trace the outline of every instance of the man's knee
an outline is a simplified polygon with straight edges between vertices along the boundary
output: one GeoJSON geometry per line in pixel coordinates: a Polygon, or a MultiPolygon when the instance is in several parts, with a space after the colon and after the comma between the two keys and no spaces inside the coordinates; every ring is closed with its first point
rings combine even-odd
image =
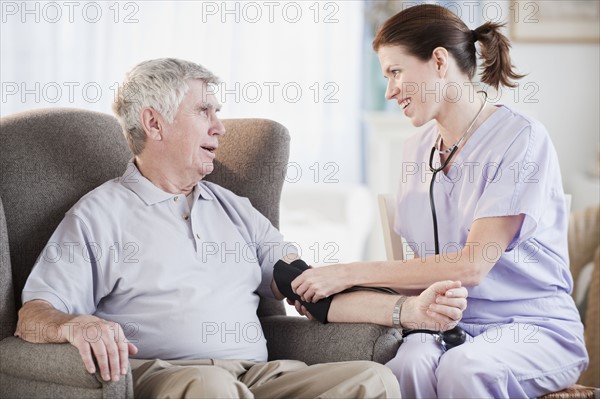
{"type": "Polygon", "coordinates": [[[190,367],[181,367],[179,379],[180,383],[185,387],[189,397],[202,397],[206,398],[215,397],[238,397],[229,395],[238,393],[235,387],[237,381],[231,373],[221,368],[213,366],[192,366],[190,367]]]}
{"type": "Polygon", "coordinates": [[[248,397],[248,391],[246,387],[235,378],[232,374],[225,370],[215,366],[176,366],[165,369],[149,379],[148,383],[140,387],[135,393],[136,397],[145,397],[166,398],[170,397],[191,398],[231,398],[248,397]]]}
{"type": "Polygon", "coordinates": [[[340,366],[345,368],[345,372],[352,381],[352,384],[360,390],[365,392],[369,392],[369,396],[373,397],[390,398],[400,397],[399,385],[395,376],[389,368],[381,364],[370,361],[354,361],[340,364],[340,366]],[[378,386],[380,388],[374,388],[378,386]]]}

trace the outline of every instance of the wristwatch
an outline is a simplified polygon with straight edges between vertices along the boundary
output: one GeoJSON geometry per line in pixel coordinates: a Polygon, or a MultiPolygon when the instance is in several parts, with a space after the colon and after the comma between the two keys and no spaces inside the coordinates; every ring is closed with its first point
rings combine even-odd
{"type": "Polygon", "coordinates": [[[404,303],[408,298],[409,297],[402,295],[397,301],[394,307],[392,315],[392,327],[397,328],[401,329],[402,328],[400,320],[402,307],[404,303]]]}

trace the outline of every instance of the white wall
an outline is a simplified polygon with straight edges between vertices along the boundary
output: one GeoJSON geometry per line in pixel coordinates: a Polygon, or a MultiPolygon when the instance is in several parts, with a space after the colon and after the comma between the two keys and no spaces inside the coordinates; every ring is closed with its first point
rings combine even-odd
{"type": "Polygon", "coordinates": [[[0,67],[1,83],[0,116],[43,107],[76,107],[108,113],[117,88],[125,73],[142,60],[163,57],[176,57],[200,63],[212,71],[223,80],[216,97],[223,105],[221,118],[269,118],[285,124],[292,138],[290,161],[300,169],[291,169],[290,183],[299,180],[311,182],[332,175],[341,182],[354,183],[360,180],[360,134],[360,93],[359,89],[362,29],[362,2],[246,1],[31,1],[16,1],[0,1],[0,67]]]}
{"type": "MultiPolygon", "coordinates": [[[[511,53],[513,63],[519,72],[529,74],[520,81],[519,88],[503,92],[499,102],[513,106],[541,121],[547,128],[558,153],[565,191],[573,194],[573,210],[600,203],[600,180],[589,177],[588,171],[593,168],[594,161],[597,169],[600,146],[600,45],[596,43],[533,43],[519,42],[513,38],[511,53]]],[[[502,7],[504,20],[516,17],[510,12],[511,1],[494,1],[502,7]]],[[[560,29],[569,29],[563,24],[559,24],[556,33],[561,37],[569,32],[560,32],[560,29]]],[[[521,2],[522,11],[525,5],[521,2]]],[[[483,4],[492,2],[488,0],[483,4]]]]}
{"type": "MultiPolygon", "coordinates": [[[[600,83],[599,79],[600,63],[600,50],[598,44],[536,44],[514,43],[512,52],[513,61],[520,71],[527,72],[528,76],[523,79],[519,88],[503,94],[502,101],[507,104],[511,104],[541,121],[547,128],[558,152],[565,190],[571,192],[588,191],[594,198],[574,198],[574,207],[579,208],[584,204],[599,203],[600,188],[597,181],[588,189],[584,189],[586,171],[590,168],[593,161],[598,159],[600,148],[600,106],[599,101],[600,83]],[[526,102],[526,96],[537,102],[526,102]],[[520,95],[517,102],[514,98],[516,94],[520,95]]],[[[589,185],[594,181],[589,178],[589,185]]]]}

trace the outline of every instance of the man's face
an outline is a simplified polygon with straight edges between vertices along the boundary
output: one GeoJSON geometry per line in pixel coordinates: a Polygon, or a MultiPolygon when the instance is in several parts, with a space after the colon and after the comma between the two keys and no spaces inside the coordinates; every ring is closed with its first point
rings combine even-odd
{"type": "Polygon", "coordinates": [[[213,162],[218,144],[219,137],[225,133],[225,129],[217,116],[220,106],[214,95],[209,93],[205,83],[196,79],[188,81],[189,89],[182,102],[178,108],[172,124],[167,124],[163,136],[167,158],[176,169],[182,178],[188,179],[192,182],[198,181],[213,171],[214,167],[213,162]]]}

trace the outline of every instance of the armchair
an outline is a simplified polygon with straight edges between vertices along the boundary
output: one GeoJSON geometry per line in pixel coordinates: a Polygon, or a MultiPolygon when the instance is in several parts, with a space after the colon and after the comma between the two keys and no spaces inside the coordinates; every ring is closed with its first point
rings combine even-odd
{"type": "MultiPolygon", "coordinates": [[[[87,373],[76,349],[70,344],[31,344],[12,336],[16,325],[16,313],[20,306],[20,293],[36,259],[66,211],[84,194],[106,181],[121,175],[131,156],[116,119],[106,114],[74,109],[43,109],[13,115],[0,119],[0,300],[0,397],[45,397],[78,398],[133,397],[131,371],[117,383],[102,381],[98,376],[87,373]]],[[[245,197],[277,227],[279,218],[279,200],[289,154],[289,136],[285,127],[273,121],[254,119],[223,120],[228,133],[221,140],[214,172],[207,178],[245,197]]],[[[382,363],[394,357],[401,338],[396,330],[372,325],[357,324],[339,325],[323,325],[301,318],[287,317],[282,303],[274,300],[262,300],[258,310],[267,340],[270,359],[298,359],[309,364],[348,360],[374,360],[382,363]]],[[[41,327],[36,333],[48,333],[41,327]]]]}

